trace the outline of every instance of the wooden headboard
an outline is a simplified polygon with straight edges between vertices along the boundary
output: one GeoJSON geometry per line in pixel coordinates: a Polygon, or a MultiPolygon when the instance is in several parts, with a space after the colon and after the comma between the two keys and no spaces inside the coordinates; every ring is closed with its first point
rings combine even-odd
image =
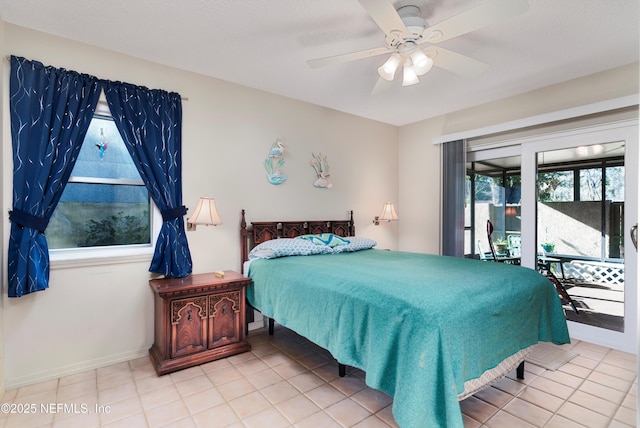
{"type": "Polygon", "coordinates": [[[272,239],[285,238],[292,238],[301,235],[309,234],[332,233],[339,236],[355,236],[355,228],[353,218],[353,211],[350,211],[350,215],[348,220],[327,220],[305,221],[280,221],[258,222],[251,222],[251,226],[247,227],[244,208],[241,212],[241,226],[240,230],[241,248],[241,262],[243,263],[248,260],[248,254],[253,247],[261,243],[272,239]]]}

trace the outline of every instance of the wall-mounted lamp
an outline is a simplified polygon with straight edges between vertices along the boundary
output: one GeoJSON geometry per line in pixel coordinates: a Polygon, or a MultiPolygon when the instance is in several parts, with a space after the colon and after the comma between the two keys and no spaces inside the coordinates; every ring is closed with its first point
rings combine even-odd
{"type": "Polygon", "coordinates": [[[200,197],[199,201],[193,214],[187,221],[187,230],[189,231],[196,230],[196,226],[197,224],[210,226],[209,225],[215,226],[222,224],[222,222],[217,212],[214,198],[206,197],[200,197]]]}
{"type": "Polygon", "coordinates": [[[398,216],[394,206],[392,202],[388,202],[384,204],[382,211],[380,215],[375,217],[373,221],[374,225],[379,225],[381,221],[385,221],[385,220],[389,222],[393,220],[398,220],[398,216]]]}

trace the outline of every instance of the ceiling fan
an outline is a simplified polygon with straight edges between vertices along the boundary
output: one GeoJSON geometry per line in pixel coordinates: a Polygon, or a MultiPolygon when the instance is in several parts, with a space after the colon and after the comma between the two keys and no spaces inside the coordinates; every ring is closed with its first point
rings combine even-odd
{"type": "Polygon", "coordinates": [[[387,54],[391,55],[378,69],[379,78],[389,81],[393,81],[398,70],[402,65],[403,73],[402,87],[419,83],[418,76],[426,74],[434,65],[463,76],[472,77],[480,74],[488,68],[487,64],[449,50],[433,45],[526,12],[529,7],[527,0],[492,0],[454,16],[432,26],[428,25],[425,19],[420,16],[420,8],[413,5],[401,6],[396,10],[390,0],[358,0],[385,35],[386,46],[334,56],[306,61],[313,68],[387,54]]]}

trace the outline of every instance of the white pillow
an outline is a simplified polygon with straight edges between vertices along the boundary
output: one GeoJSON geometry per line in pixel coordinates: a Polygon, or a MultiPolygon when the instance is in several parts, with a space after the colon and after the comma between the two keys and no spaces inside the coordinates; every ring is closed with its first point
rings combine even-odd
{"type": "Polygon", "coordinates": [[[253,248],[248,255],[249,260],[260,259],[269,259],[288,256],[298,256],[318,254],[327,254],[333,252],[332,248],[325,245],[318,245],[304,239],[288,238],[280,238],[266,241],[253,248]]]}
{"type": "Polygon", "coordinates": [[[346,237],[344,238],[350,241],[348,244],[333,247],[333,253],[351,252],[368,249],[372,248],[377,245],[377,242],[371,239],[362,237],[346,237]]]}

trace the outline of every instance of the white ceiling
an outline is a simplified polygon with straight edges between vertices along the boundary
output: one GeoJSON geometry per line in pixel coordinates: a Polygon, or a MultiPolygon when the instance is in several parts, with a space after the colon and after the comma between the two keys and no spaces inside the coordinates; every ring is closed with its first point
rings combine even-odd
{"type": "MultiPolygon", "coordinates": [[[[530,0],[527,13],[443,42],[439,46],[487,63],[491,67],[479,77],[466,78],[435,67],[416,86],[403,87],[397,82],[386,91],[372,95],[371,91],[378,79],[376,71],[387,55],[313,69],[306,64],[307,60],[385,46],[383,33],[357,0],[134,0],[0,0],[0,15],[4,21],[134,56],[394,125],[402,125],[639,61],[639,0],[530,0]]],[[[415,4],[421,8],[423,17],[432,25],[480,4],[486,0],[402,0],[393,2],[395,6],[415,4]]]]}

